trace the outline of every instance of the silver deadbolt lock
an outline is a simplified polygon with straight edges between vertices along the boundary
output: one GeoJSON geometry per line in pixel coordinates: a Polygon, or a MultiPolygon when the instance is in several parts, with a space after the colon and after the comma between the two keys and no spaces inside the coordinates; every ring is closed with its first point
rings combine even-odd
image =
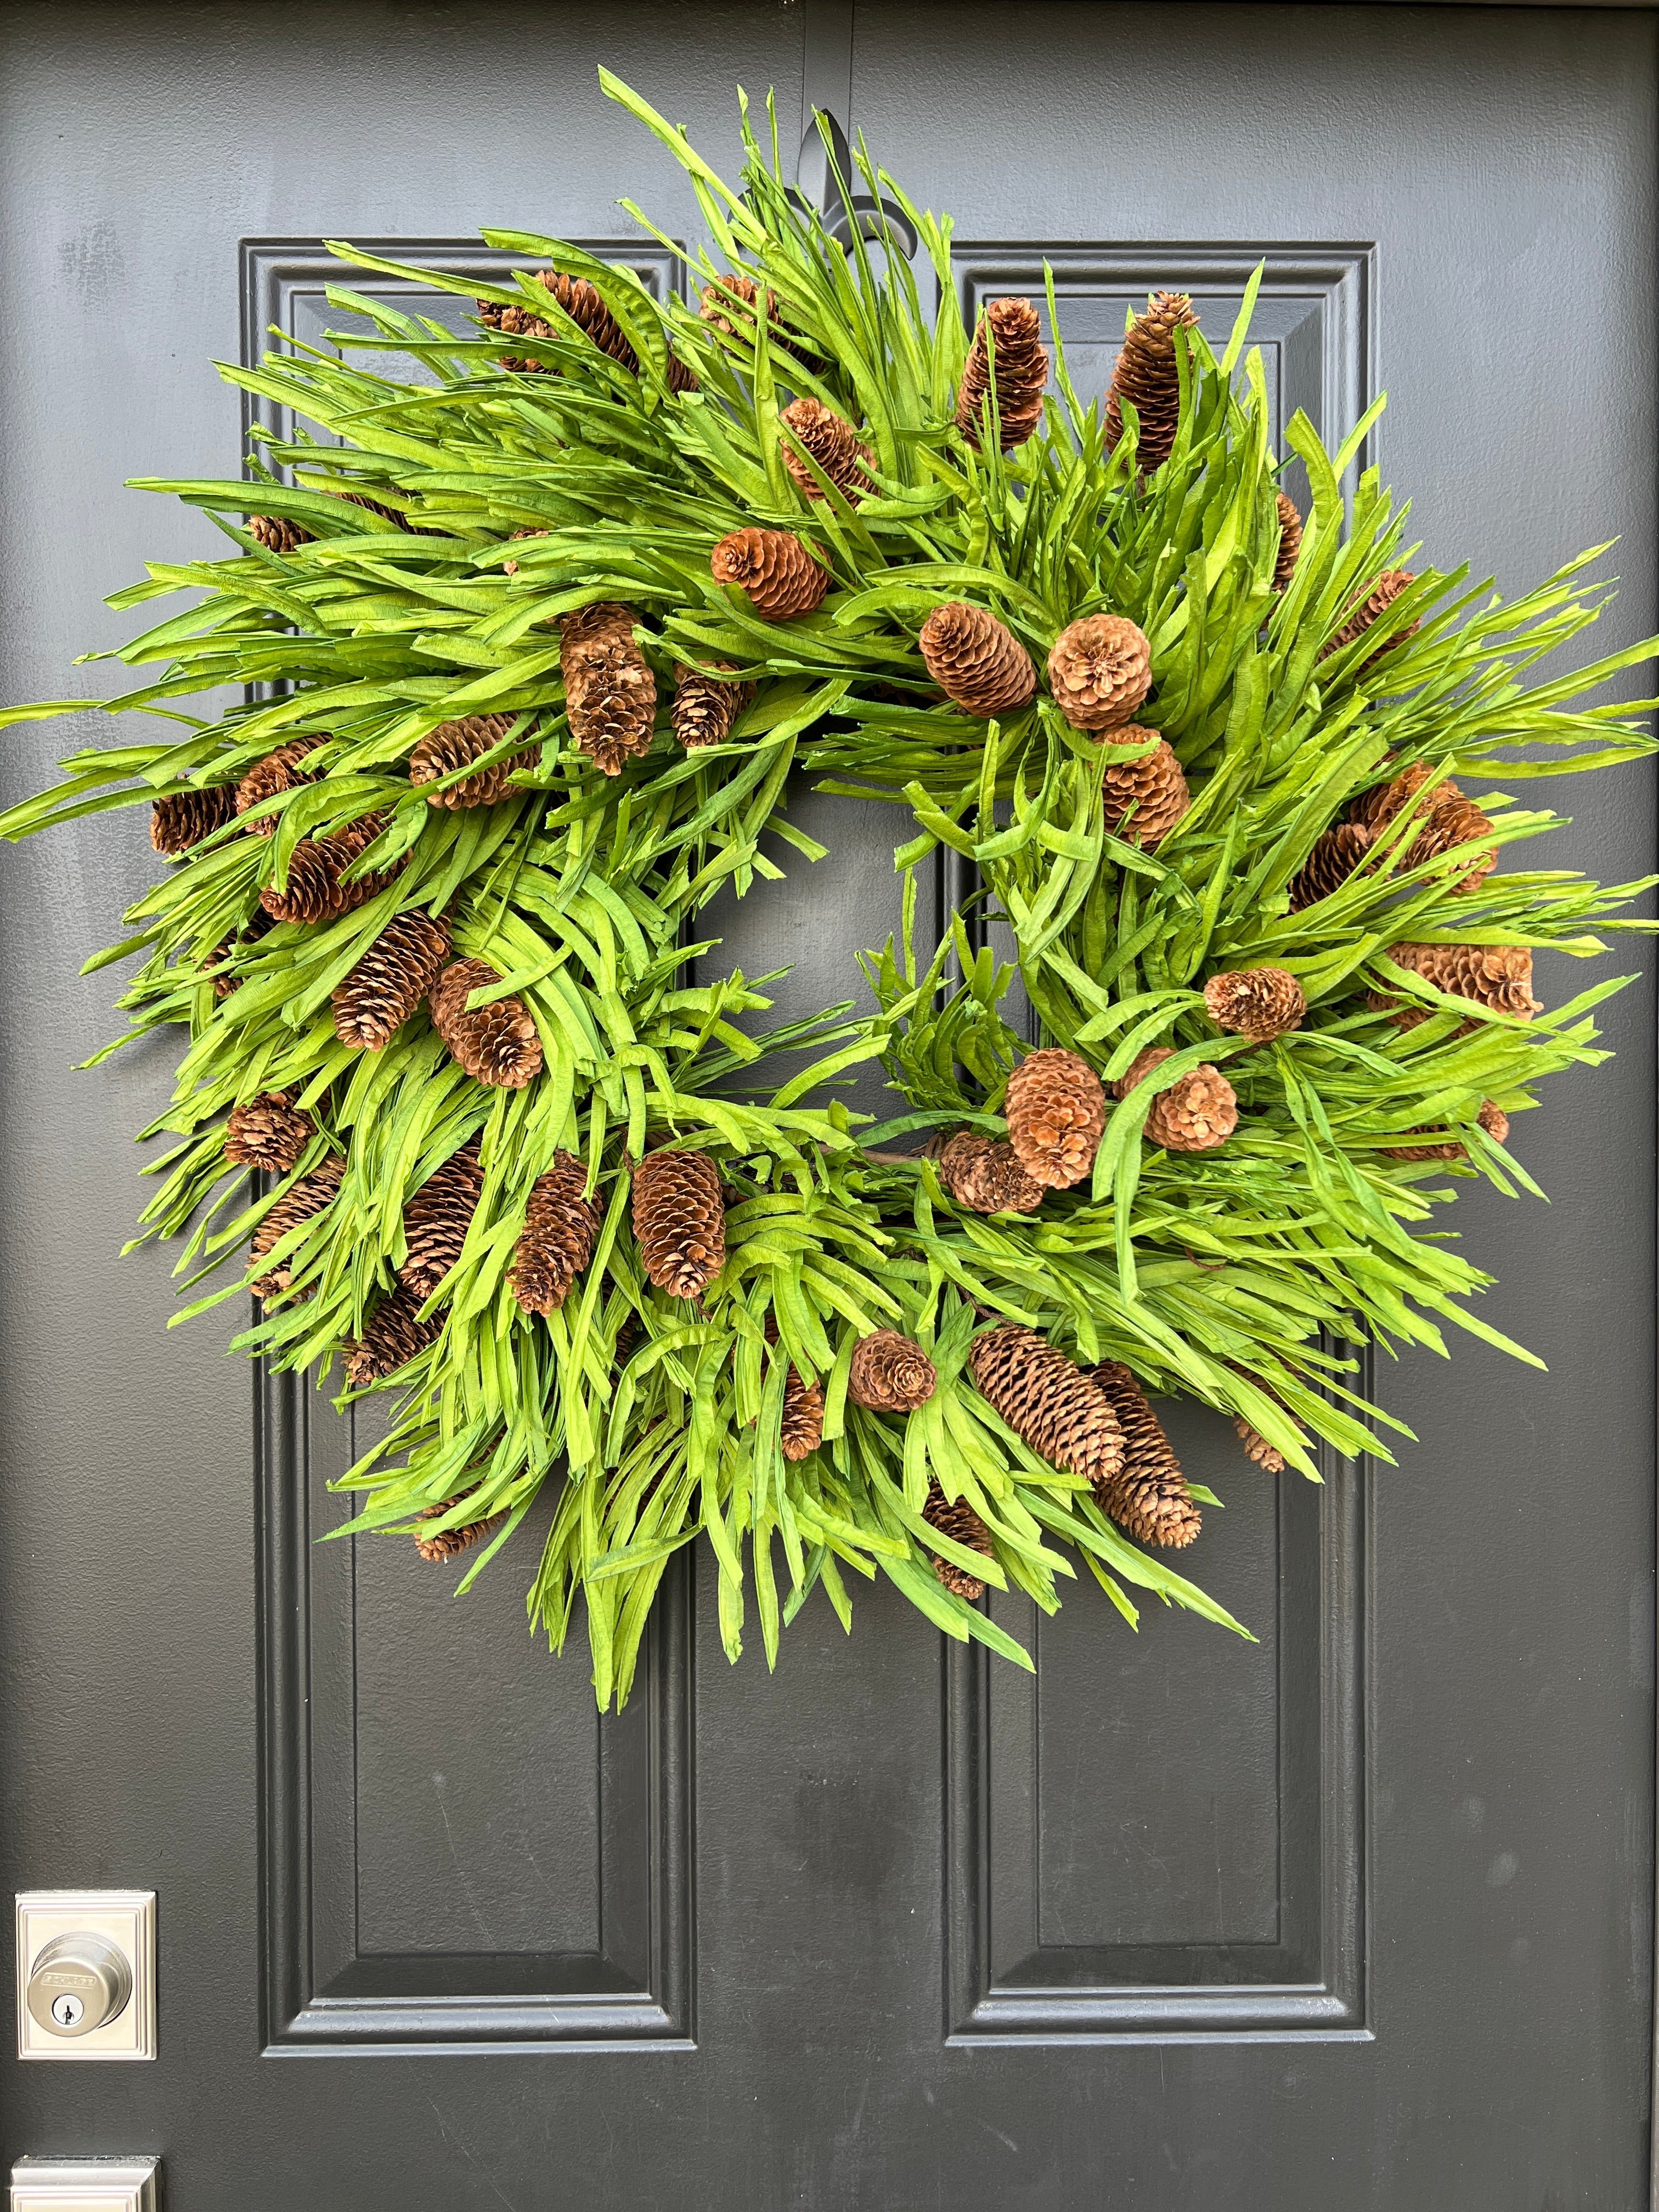
{"type": "Polygon", "coordinates": [[[16,1899],[16,2010],[19,2058],[46,2061],[146,2060],[156,2055],[156,1959],[155,1893],[136,1891],[61,1890],[21,1893],[16,1899]]]}
{"type": "Polygon", "coordinates": [[[27,1983],[27,2006],[32,2017],[46,2033],[70,2039],[91,2033],[116,2020],[129,2002],[133,1989],[130,1961],[114,1945],[98,1934],[88,1931],[62,1935],[52,1940],[36,1957],[27,1983]]]}

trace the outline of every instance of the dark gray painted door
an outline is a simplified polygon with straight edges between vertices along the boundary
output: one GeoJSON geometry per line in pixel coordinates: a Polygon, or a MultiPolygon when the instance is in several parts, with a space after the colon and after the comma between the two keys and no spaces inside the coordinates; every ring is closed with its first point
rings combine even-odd
{"type": "MultiPolygon", "coordinates": [[[[908,1607],[867,1596],[850,1645],[816,1601],[787,1638],[779,1675],[726,1668],[695,1586],[665,1608],[645,1696],[601,1729],[579,1662],[551,1663],[524,1636],[519,1575],[500,1565],[463,1607],[398,1547],[313,1547],[348,1439],[296,1393],[256,1396],[207,1322],[167,1339],[167,1255],[114,1256],[139,1198],[127,1135],[160,1107],[169,1071],[153,1056],[69,1073],[111,1030],[108,979],[72,980],[154,866],[132,816],[0,856],[4,972],[0,1225],[5,1886],[152,1885],[161,1893],[161,2057],[147,2067],[8,2067],[6,2153],[162,2152],[172,2212],[449,2212],[458,2207],[1133,2207],[1195,2212],[1611,2212],[1646,2202],[1651,1933],[1652,1205],[1650,996],[1613,1002],[1611,1071],[1558,1083],[1525,1139],[1553,1212],[1468,1196],[1458,1224],[1501,1273],[1487,1316],[1545,1355],[1547,1378],[1462,1342],[1455,1364],[1407,1361],[1382,1386],[1421,1438],[1395,1468],[1274,1483],[1241,1463],[1222,1425],[1177,1412],[1182,1455],[1228,1501],[1206,1533],[1206,1582],[1261,1635],[1245,1650],[1187,1619],[1149,1619],[1139,1638],[1084,1601],[1042,1632],[1036,1685],[951,1655],[908,1607]]],[[[6,699],[61,694],[71,654],[123,634],[100,594],[204,542],[200,518],[118,490],[124,475],[221,473],[238,448],[237,400],[206,371],[272,319],[304,335],[319,325],[320,237],[374,238],[463,266],[485,220],[611,240],[667,276],[611,204],[627,189],[685,234],[695,214],[668,163],[596,91],[603,58],[729,161],[734,82],[797,114],[809,68],[924,202],[955,209],[968,294],[1031,286],[1053,260],[1074,362],[1103,378],[1124,303],[1153,283],[1188,286],[1217,319],[1265,252],[1263,331],[1280,398],[1338,432],[1382,382],[1393,399],[1379,450],[1437,561],[1486,560],[1507,589],[1617,531],[1626,588],[1600,646],[1654,626],[1654,21],[1647,12],[1439,8],[796,4],[82,6],[4,9],[3,663],[6,699]]],[[[836,996],[890,898],[890,822],[841,809],[834,857],[732,919],[733,954],[750,970],[795,956],[805,1003],[836,996]]],[[[1631,769],[1582,794],[1570,857],[1614,878],[1650,865],[1652,785],[1631,769]]],[[[35,725],[7,741],[5,797],[38,781],[66,732],[35,725]]]]}

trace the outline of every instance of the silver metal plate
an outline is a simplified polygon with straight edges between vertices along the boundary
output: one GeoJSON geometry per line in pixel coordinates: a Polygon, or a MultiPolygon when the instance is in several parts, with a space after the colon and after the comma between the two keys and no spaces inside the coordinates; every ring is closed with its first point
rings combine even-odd
{"type": "Polygon", "coordinates": [[[16,1897],[15,1970],[19,2058],[25,2060],[83,2062],[147,2060],[156,2057],[156,1982],[155,1892],[128,1890],[21,1892],[16,1897]],[[88,2033],[68,2035],[45,2027],[31,2011],[27,1996],[32,1972],[43,1950],[57,1938],[88,1934],[99,1936],[121,1954],[131,1972],[131,1996],[106,2024],[88,2033]]]}
{"type": "Polygon", "coordinates": [[[25,2159],[12,2166],[9,2212],[159,2212],[159,2160],[143,2159],[70,2160],[25,2159]]]}

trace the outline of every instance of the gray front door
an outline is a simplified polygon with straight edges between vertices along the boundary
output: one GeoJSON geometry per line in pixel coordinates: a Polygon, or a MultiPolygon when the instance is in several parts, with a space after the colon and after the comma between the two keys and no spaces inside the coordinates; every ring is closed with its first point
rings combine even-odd
{"type": "MultiPolygon", "coordinates": [[[[580,1660],[550,1661],[525,1634],[522,1559],[499,1562],[463,1605],[401,1545],[316,1546],[350,1439],[307,1392],[249,1384],[222,1316],[167,1337],[169,1254],[115,1255],[141,1200],[129,1138],[165,1101],[171,1070],[152,1053],[70,1073],[115,1028],[109,977],[74,978],[155,866],[131,812],[0,854],[0,1204],[5,1887],[154,1887],[161,1899],[160,2045],[154,2064],[7,2066],[6,2156],[160,2151],[170,2212],[456,2212],[464,2208],[1146,2208],[1146,2212],[1622,2212],[1646,2201],[1652,1948],[1653,1237],[1651,993],[1636,988],[1606,1009],[1612,1068],[1554,1085],[1522,1147],[1553,1211],[1472,1188],[1455,1224],[1500,1278],[1484,1316],[1542,1354],[1547,1376],[1467,1341],[1376,1377],[1417,1437],[1395,1468],[1329,1468],[1323,1490],[1248,1467],[1224,1422],[1174,1409],[1182,1456],[1227,1503],[1206,1520],[1202,1579],[1260,1640],[1078,1601],[1040,1631],[1036,1681],[956,1651],[889,1591],[865,1595],[850,1644],[815,1596],[769,1678],[757,1656],[728,1671],[696,1567],[669,1591],[636,1702],[600,1726],[580,1660]]],[[[74,654],[126,634],[101,596],[210,541],[198,514],[120,490],[124,477],[226,475],[241,448],[238,401],[207,365],[323,326],[329,236],[444,268],[476,266],[480,223],[544,228],[673,272],[613,204],[630,193],[681,238],[698,231],[678,171],[597,89],[606,61],[735,171],[734,87],[837,104],[920,202],[955,213],[964,295],[1037,291],[1051,262],[1074,377],[1103,382],[1126,308],[1154,286],[1189,289],[1213,330],[1265,257],[1261,332],[1283,416],[1303,405],[1332,441],[1387,386],[1377,454],[1440,566],[1468,556],[1507,592],[1615,533],[1624,586],[1598,651],[1655,627],[1655,16],[1648,10],[637,0],[625,10],[553,4],[19,5],[4,9],[4,514],[0,531],[3,699],[63,696],[74,654]]],[[[751,974],[795,959],[794,1004],[834,1000],[888,925],[899,818],[842,803],[826,816],[835,854],[731,916],[729,954],[751,974]]],[[[1652,865],[1653,780],[1632,768],[1583,787],[1563,859],[1618,881],[1652,865]]],[[[7,736],[0,799],[21,797],[87,729],[36,723],[7,736]]]]}

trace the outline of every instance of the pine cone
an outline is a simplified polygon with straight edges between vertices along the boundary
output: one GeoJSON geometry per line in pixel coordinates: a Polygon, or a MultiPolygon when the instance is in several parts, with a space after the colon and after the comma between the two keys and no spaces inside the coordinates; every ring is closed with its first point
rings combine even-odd
{"type": "Polygon", "coordinates": [[[275,1176],[285,1175],[294,1168],[316,1133],[316,1124],[310,1114],[297,1108],[289,1091],[274,1090],[233,1108],[227,1121],[224,1150],[227,1161],[275,1176]]]}
{"type": "Polygon", "coordinates": [[[706,1153],[663,1147],[647,1154],[634,1172],[631,1198],[632,1224],[648,1279],[656,1286],[681,1299],[699,1297],[725,1264],[726,1244],[723,1195],[718,1166],[706,1153]]]}
{"type": "Polygon", "coordinates": [[[1103,1486],[1102,1501],[1110,1516],[1140,1542],[1171,1549],[1188,1546],[1200,1533],[1201,1517],[1177,1460],[1158,1418],[1132,1371],[1121,1363],[1107,1360],[1092,1370],[1093,1377],[1112,1405],[1124,1437],[1125,1459],[1121,1472],[1103,1486]]]}
{"type": "Polygon", "coordinates": [[[374,872],[347,882],[341,879],[385,828],[387,817],[383,812],[364,817],[324,838],[302,837],[289,855],[287,888],[283,891],[270,884],[260,891],[260,903],[275,921],[313,924],[332,921],[376,896],[401,870],[403,861],[390,872],[374,872]]]}
{"type": "Polygon", "coordinates": [[[1284,1472],[1286,1463],[1283,1454],[1256,1431],[1242,1414],[1234,1418],[1235,1431],[1243,1445],[1246,1455],[1251,1462],[1272,1474],[1284,1472]]]}
{"type": "Polygon", "coordinates": [[[781,436],[781,458],[791,477],[810,500],[823,497],[817,477],[795,447],[803,447],[823,476],[854,507],[875,488],[861,465],[872,459],[870,448],[860,440],[852,425],[813,398],[803,396],[781,410],[781,423],[792,437],[781,436]]]}
{"type": "Polygon", "coordinates": [[[264,908],[257,905],[252,916],[240,930],[222,940],[204,963],[205,972],[213,972],[215,997],[222,1000],[240,987],[242,979],[226,965],[238,951],[256,943],[277,925],[264,908]]]}
{"type": "MultiPolygon", "coordinates": [[[[591,342],[634,374],[638,374],[638,357],[594,286],[586,279],[572,277],[550,269],[536,272],[536,280],[591,342]]],[[[526,336],[535,339],[569,339],[568,329],[537,315],[526,307],[480,301],[481,319],[485,327],[511,336],[526,336]]],[[[501,367],[527,373],[557,373],[551,364],[520,356],[503,356],[501,367]]]]}
{"type": "Polygon", "coordinates": [[[1301,870],[1293,877],[1289,887],[1290,911],[1297,914],[1337,891],[1369,851],[1372,833],[1359,824],[1344,822],[1321,832],[1301,870]]]}
{"type": "MultiPolygon", "coordinates": [[[[421,1559],[432,1564],[454,1558],[491,1535],[507,1517],[507,1508],[485,1519],[447,1529],[428,1537],[415,1536],[416,1548],[421,1559]]],[[[423,1510],[418,1518],[423,1522],[438,1520],[462,1501],[459,1497],[423,1510]]]]}
{"type": "Polygon", "coordinates": [[[252,811],[287,791],[315,781],[318,771],[303,772],[299,764],[326,741],[322,736],[301,736],[290,740],[256,763],[242,778],[234,792],[235,812],[252,816],[244,826],[252,833],[269,836],[278,828],[280,817],[277,813],[258,814],[252,811]]]}
{"type": "Polygon", "coordinates": [[[1002,451],[1011,451],[1028,440],[1040,423],[1050,360],[1040,337],[1040,319],[1032,303],[1022,297],[994,300],[981,314],[963,368],[955,411],[956,429],[975,449],[981,446],[985,403],[994,384],[990,341],[994,341],[997,430],[1002,451]]]}
{"type": "Polygon", "coordinates": [[[448,926],[424,913],[413,911],[397,916],[368,948],[345,980],[331,993],[334,1024],[339,1041],[353,1048],[381,1049],[417,1009],[435,984],[452,949],[448,926]]]}
{"type": "Polygon", "coordinates": [[[794,1463],[804,1460],[822,1443],[825,1405],[823,1392],[818,1382],[804,1379],[791,1364],[786,1375],[781,1418],[781,1447],[784,1458],[794,1463]]]}
{"type": "MultiPolygon", "coordinates": [[[[292,1187],[265,1215],[255,1233],[250,1253],[250,1267],[270,1253],[289,1232],[322,1212],[337,1194],[343,1176],[344,1162],[337,1156],[330,1154],[292,1187]]],[[[249,1284],[252,1295],[263,1301],[285,1291],[290,1287],[292,1261],[287,1258],[249,1284]]]]}
{"type": "Polygon", "coordinates": [[[1103,614],[1087,617],[1073,623],[1062,632],[1050,652],[1048,666],[1051,690],[1062,714],[1073,727],[1099,733],[1128,722],[1151,690],[1151,647],[1143,631],[1127,618],[1103,614]]]}
{"type": "Polygon", "coordinates": [[[969,1365],[977,1388],[999,1414],[1032,1450],[1052,1464],[1086,1478],[1098,1491],[1121,1474],[1126,1455],[1123,1433],[1110,1402],[1097,1382],[1036,1332],[1022,1324],[1003,1322],[974,1341],[969,1365]]]}
{"type": "Polygon", "coordinates": [[[1492,1101],[1488,1099],[1482,1102],[1477,1118],[1479,1125],[1499,1146],[1506,1144],[1510,1132],[1509,1116],[1492,1101]]]}
{"type": "Polygon", "coordinates": [[[1293,501],[1283,491],[1277,494],[1277,510],[1280,532],[1272,586],[1275,593],[1282,593],[1291,583],[1299,554],[1304,532],[1303,520],[1293,501]]]}
{"type": "MultiPolygon", "coordinates": [[[[674,734],[686,750],[696,750],[726,742],[740,713],[754,696],[755,684],[748,682],[726,682],[680,664],[676,666],[677,690],[670,714],[674,734]]],[[[725,670],[730,664],[720,663],[714,665],[725,670]]]]}
{"type": "Polygon", "coordinates": [[[1028,1175],[1012,1144],[998,1142],[976,1133],[959,1132],[950,1139],[937,1158],[940,1182],[953,1201],[969,1210],[987,1215],[1005,1211],[1035,1212],[1043,1201],[1044,1186],[1028,1175]]]}
{"type": "MultiPolygon", "coordinates": [[[[936,1478],[930,1478],[929,1491],[922,1509],[922,1518],[940,1534],[959,1545],[990,1558],[994,1548],[989,1531],[981,1516],[965,1498],[948,1502],[936,1478]]],[[[984,1583],[965,1570],[935,1555],[933,1564],[938,1580],[949,1591],[973,1604],[983,1595],[984,1583]]]]}
{"type": "Polygon", "coordinates": [[[400,1284],[422,1301],[431,1297],[458,1262],[483,1189],[483,1172],[479,1159],[479,1138],[473,1137],[447,1160],[406,1201],[402,1216],[407,1255],[398,1270],[400,1284]]]}
{"type": "MultiPolygon", "coordinates": [[[[1234,1133],[1238,1119],[1237,1097],[1229,1081],[1212,1065],[1202,1063],[1155,1098],[1144,1127],[1147,1139],[1168,1151],[1197,1152],[1215,1149],[1234,1133]]],[[[1149,1074],[1171,1055],[1171,1048],[1154,1047],[1144,1050],[1114,1086],[1120,1099],[1124,1098],[1149,1074]]]]}
{"type": "Polygon", "coordinates": [[[1009,1076],[1004,1107],[1011,1142],[1024,1170],[1037,1183],[1054,1189],[1073,1187],[1089,1175],[1104,1129],[1107,1102],[1097,1075],[1079,1054],[1063,1048],[1051,1048],[1030,1054],[1009,1076]]]}
{"type": "Polygon", "coordinates": [[[405,532],[413,532],[416,527],[404,511],[386,505],[360,491],[330,487],[334,495],[405,532]]]}
{"type": "Polygon", "coordinates": [[[524,1226],[516,1243],[508,1279],[515,1299],[524,1311],[549,1316],[563,1304],[576,1278],[592,1260],[602,1224],[599,1211],[586,1195],[587,1172],[581,1160],[562,1150],[555,1152],[552,1165],[536,1179],[530,1194],[524,1226]]]}
{"type": "Polygon", "coordinates": [[[442,1331],[442,1319],[420,1317],[424,1300],[401,1285],[375,1307],[368,1318],[362,1337],[342,1346],[347,1382],[355,1388],[384,1379],[416,1357],[419,1352],[437,1340],[442,1331]]]}
{"type": "Polygon", "coordinates": [[[542,1069],[544,1054],[535,1024],[522,1000],[511,994],[468,1012],[466,1000],[473,992],[497,986],[502,979],[493,967],[480,958],[459,959],[446,968],[428,997],[432,1024],[454,1059],[473,1079],[488,1085],[515,1090],[524,1088],[542,1069]]]}
{"type": "Polygon", "coordinates": [[[1247,1036],[1256,1043],[1266,1043],[1299,1027],[1308,1010],[1303,988],[1287,970],[1267,966],[1216,975],[1205,984],[1203,994],[1208,1015],[1219,1029],[1247,1036]]]}
{"type": "MultiPolygon", "coordinates": [[[[489,752],[506,737],[516,716],[497,714],[466,717],[444,722],[425,734],[414,747],[409,763],[410,782],[416,787],[435,783],[489,752]]],[[[538,749],[529,747],[506,757],[444,789],[428,792],[428,805],[452,811],[493,805],[522,794],[509,781],[512,775],[534,769],[538,763],[538,749]]]]}
{"type": "Polygon", "coordinates": [[[560,617],[561,671],[567,685],[583,664],[582,656],[586,648],[602,647],[616,642],[634,643],[634,630],[639,618],[632,608],[619,602],[595,601],[560,617]]]}
{"type": "MultiPolygon", "coordinates": [[[[1396,964],[1419,975],[1436,988],[1491,1010],[1525,1020],[1541,1009],[1542,1002],[1531,996],[1532,955],[1528,947],[1399,943],[1389,947],[1388,957],[1396,964]]],[[[1401,1000],[1390,992],[1369,991],[1366,1003],[1374,1011],[1389,1012],[1399,1027],[1407,1030],[1429,1018],[1430,1009],[1401,1000]]],[[[1460,1035],[1475,1025],[1467,1023],[1460,1035]]]]}
{"type": "MultiPolygon", "coordinates": [[[[1415,580],[1412,571],[1393,568],[1384,572],[1321,651],[1321,660],[1346,648],[1378,624],[1394,603],[1415,580]]],[[[1351,672],[1357,678],[1361,677],[1379,659],[1414,635],[1420,627],[1420,617],[1388,636],[1364,662],[1351,672]]]]}
{"type": "Polygon", "coordinates": [[[783,622],[813,612],[822,602],[832,580],[827,569],[799,538],[786,532],[750,527],[728,534],[717,544],[711,556],[711,571],[718,583],[738,586],[745,592],[755,612],[765,621],[783,622]]]}
{"type": "Polygon", "coordinates": [[[970,715],[988,720],[1016,710],[1030,702],[1036,690],[1036,670],[1030,655],[1012,632],[989,611],[963,602],[947,602],[933,608],[923,625],[917,641],[928,672],[953,703],[970,715]]]}
{"type": "Polygon", "coordinates": [[[1121,403],[1127,398],[1135,410],[1139,425],[1137,465],[1142,477],[1149,477],[1168,459],[1174,445],[1179,422],[1179,377],[1174,333],[1177,328],[1196,329],[1197,319],[1188,295],[1159,291],[1143,313],[1133,318],[1115,364],[1107,397],[1105,433],[1108,451],[1115,449],[1124,432],[1121,403]]]}
{"type": "Polygon", "coordinates": [[[631,639],[613,635],[603,641],[585,645],[567,656],[566,704],[570,729],[578,746],[608,777],[618,775],[626,762],[648,752],[653,740],[657,701],[655,677],[647,661],[631,639]]]}
{"type": "Polygon", "coordinates": [[[1429,781],[1437,780],[1437,787],[1419,808],[1419,821],[1430,816],[1441,804],[1463,797],[1456,784],[1442,777],[1442,771],[1433,763],[1420,762],[1413,763],[1389,781],[1363,793],[1348,805],[1347,818],[1378,836],[1429,781]]]}
{"type": "MultiPolygon", "coordinates": [[[[1102,788],[1103,820],[1107,829],[1143,849],[1157,847],[1192,805],[1191,795],[1180,763],[1170,745],[1160,738],[1152,753],[1104,768],[1102,788]],[[1124,824],[1132,807],[1134,811],[1126,830],[1124,824]]],[[[1131,723],[1117,726],[1109,732],[1112,743],[1127,745],[1155,738],[1156,732],[1131,723]]]]}
{"type": "MultiPolygon", "coordinates": [[[[1475,842],[1494,828],[1482,809],[1460,793],[1438,805],[1422,821],[1404,862],[1409,868],[1443,854],[1475,842]]],[[[1495,845],[1477,852],[1468,872],[1447,887],[1461,894],[1475,890],[1497,863],[1498,853],[1495,845]]]]}
{"type": "MultiPolygon", "coordinates": [[[[512,540],[516,540],[535,537],[544,537],[550,534],[544,529],[533,529],[526,527],[514,530],[511,534],[512,540]]],[[[504,575],[512,576],[519,573],[520,564],[516,558],[508,558],[502,564],[504,575]]]]}
{"type": "MultiPolygon", "coordinates": [[[[1382,1157],[1409,1162],[1449,1161],[1465,1158],[1465,1147],[1460,1141],[1449,1140],[1421,1145],[1380,1147],[1382,1157]]],[[[1427,1134],[1435,1125],[1423,1125],[1409,1133],[1415,1135],[1427,1134]]]]}
{"type": "Polygon", "coordinates": [[[288,555],[305,543],[313,542],[314,535],[297,523],[281,518],[256,514],[247,518],[247,529],[258,544],[276,555],[288,555]]]}
{"type": "Polygon", "coordinates": [[[854,1404],[870,1410],[909,1413],[927,1401],[934,1393],[938,1378],[933,1364],[918,1344],[896,1330],[883,1328],[861,1339],[853,1352],[847,1393],[854,1404]]]}
{"type": "MultiPolygon", "coordinates": [[[[741,271],[723,275],[702,291],[699,319],[727,337],[739,336],[753,343],[760,289],[754,276],[741,271]]],[[[790,320],[777,295],[769,288],[764,296],[769,343],[793,356],[796,361],[810,368],[824,367],[823,358],[790,320]]]]}
{"type": "Polygon", "coordinates": [[[234,818],[235,808],[231,787],[219,786],[172,794],[152,801],[150,835],[153,848],[159,853],[171,857],[184,853],[234,818]]]}

